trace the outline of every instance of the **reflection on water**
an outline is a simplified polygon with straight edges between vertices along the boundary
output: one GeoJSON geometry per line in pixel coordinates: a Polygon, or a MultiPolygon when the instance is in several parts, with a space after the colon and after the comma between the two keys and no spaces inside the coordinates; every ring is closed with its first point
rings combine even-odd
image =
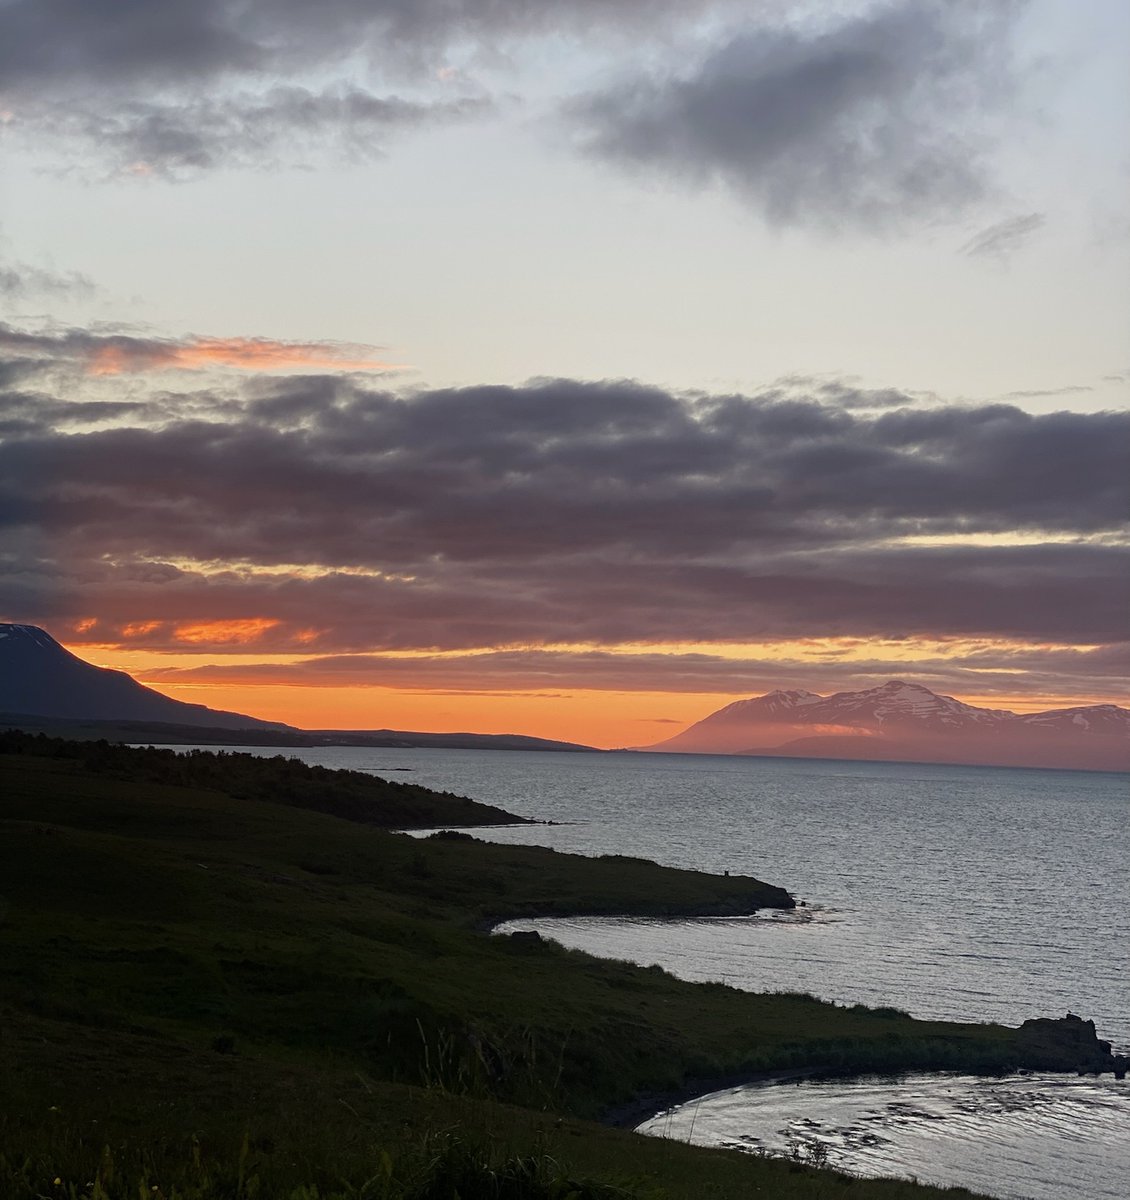
{"type": "Polygon", "coordinates": [[[749,1151],[790,1155],[867,1176],[912,1176],[926,1183],[963,1186],[992,1196],[1034,1200],[1124,1200],[1130,1192],[1130,1086],[1112,1080],[1029,1074],[996,1080],[956,1075],[918,1075],[897,1080],[879,1079],[751,1086],[719,1092],[663,1113],[639,1127],[642,1133],[749,1151]]]}

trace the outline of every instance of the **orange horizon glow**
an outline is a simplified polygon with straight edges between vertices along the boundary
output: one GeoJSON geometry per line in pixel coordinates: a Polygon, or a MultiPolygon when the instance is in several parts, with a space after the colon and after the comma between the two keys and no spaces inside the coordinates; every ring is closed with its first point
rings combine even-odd
{"type": "MultiPolygon", "coordinates": [[[[426,732],[508,733],[579,742],[605,749],[654,743],[671,736],[735,700],[748,698],[748,693],[714,692],[617,691],[567,687],[550,691],[495,692],[409,689],[374,686],[244,685],[190,685],[144,680],[145,685],[171,698],[310,729],[369,729],[388,728],[426,732]]],[[[954,697],[979,707],[1005,709],[1020,713],[1111,702],[1105,698],[1053,697],[978,697],[965,695],[954,697]]]]}
{"type": "Polygon", "coordinates": [[[616,692],[569,688],[557,691],[504,693],[428,691],[375,687],[316,687],[275,684],[225,687],[174,685],[146,682],[145,686],[177,700],[238,712],[307,729],[395,729],[418,732],[449,733],[515,734],[581,743],[603,749],[648,745],[671,736],[733,699],[733,695],[654,692],[616,692]]]}
{"type": "MultiPolygon", "coordinates": [[[[148,687],[174,699],[309,729],[397,729],[433,732],[509,733],[578,742],[603,748],[649,745],[665,739],[733,701],[764,693],[787,683],[771,677],[771,666],[764,666],[765,684],[758,689],[665,690],[662,686],[595,686],[569,682],[566,663],[560,680],[533,687],[526,679],[509,688],[499,683],[498,677],[440,682],[422,675],[418,683],[348,683],[330,671],[294,682],[198,676],[177,679],[157,673],[169,669],[220,667],[295,666],[311,661],[311,653],[274,653],[255,644],[280,623],[271,617],[236,620],[185,622],[172,626],[183,649],[156,651],[127,645],[67,639],[72,652],[97,665],[126,671],[148,687]],[[204,657],[215,646],[218,662],[204,657]]],[[[1001,695],[927,682],[931,689],[976,706],[1022,713],[1113,702],[1109,696],[1011,692],[1001,695]]],[[[407,666],[419,659],[470,660],[491,654],[489,650],[439,653],[412,650],[381,656],[407,666]]],[[[886,677],[915,679],[914,662],[905,643],[899,643],[905,658],[892,656],[886,677]]],[[[772,648],[795,653],[802,644],[841,663],[853,653],[831,655],[834,639],[814,643],[779,643],[772,648]]],[[[847,678],[828,684],[807,686],[823,695],[870,686],[847,678]]],[[[569,649],[619,653],[662,652],[666,647],[573,647],[569,649]]],[[[724,657],[738,657],[739,646],[718,646],[724,657]]],[[[866,646],[860,639],[844,639],[844,650],[866,646]]],[[[84,619],[72,626],[76,633],[93,628],[84,619]]],[[[781,661],[781,676],[788,675],[790,663],[781,661]]],[[[818,662],[815,652],[803,665],[818,662]]],[[[690,644],[672,649],[686,653],[690,644]]]]}

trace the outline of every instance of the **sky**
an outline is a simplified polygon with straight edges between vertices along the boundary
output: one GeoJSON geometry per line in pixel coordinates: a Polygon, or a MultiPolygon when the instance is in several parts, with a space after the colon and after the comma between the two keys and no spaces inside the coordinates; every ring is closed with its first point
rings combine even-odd
{"type": "Polygon", "coordinates": [[[181,699],[310,727],[518,732],[612,746],[655,743],[733,699],[796,686],[825,694],[903,678],[974,703],[1023,711],[1126,700],[1130,678],[1130,76],[1130,7],[1118,0],[560,0],[0,0],[0,619],[43,625],[72,651],[181,699]]]}

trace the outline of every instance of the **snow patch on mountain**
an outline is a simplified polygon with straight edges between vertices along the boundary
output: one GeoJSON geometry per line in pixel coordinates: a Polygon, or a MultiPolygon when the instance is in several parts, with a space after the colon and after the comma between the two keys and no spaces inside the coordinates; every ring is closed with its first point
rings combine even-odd
{"type": "Polygon", "coordinates": [[[44,649],[51,649],[59,645],[52,637],[39,627],[14,623],[0,623],[0,638],[14,637],[18,639],[23,638],[44,649]]]}

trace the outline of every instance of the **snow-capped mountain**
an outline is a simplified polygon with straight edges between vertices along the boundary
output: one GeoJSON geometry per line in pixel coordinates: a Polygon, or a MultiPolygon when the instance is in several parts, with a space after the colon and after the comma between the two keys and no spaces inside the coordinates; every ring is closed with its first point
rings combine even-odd
{"type": "Polygon", "coordinates": [[[727,705],[674,737],[645,749],[654,751],[947,762],[1130,770],[1130,710],[1109,704],[1018,715],[1012,712],[969,705],[916,684],[895,680],[874,688],[822,697],[807,691],[778,691],[727,705]]]}
{"type": "Polygon", "coordinates": [[[949,729],[984,728],[1014,718],[1016,714],[1003,710],[985,709],[963,703],[951,697],[939,695],[920,685],[899,681],[891,681],[881,686],[863,691],[837,693],[825,699],[811,709],[810,721],[817,723],[858,724],[862,729],[877,730],[894,725],[924,725],[949,729]]]}
{"type": "Polygon", "coordinates": [[[1082,731],[1103,735],[1126,736],[1130,722],[1130,711],[1112,704],[1076,707],[1022,715],[1017,719],[1030,727],[1046,730],[1067,731],[1082,731]]]}
{"type": "Polygon", "coordinates": [[[69,652],[44,630],[32,625],[0,623],[0,713],[54,718],[141,721],[231,729],[264,729],[285,730],[288,726],[174,700],[139,683],[123,672],[94,666],[69,652]]]}

